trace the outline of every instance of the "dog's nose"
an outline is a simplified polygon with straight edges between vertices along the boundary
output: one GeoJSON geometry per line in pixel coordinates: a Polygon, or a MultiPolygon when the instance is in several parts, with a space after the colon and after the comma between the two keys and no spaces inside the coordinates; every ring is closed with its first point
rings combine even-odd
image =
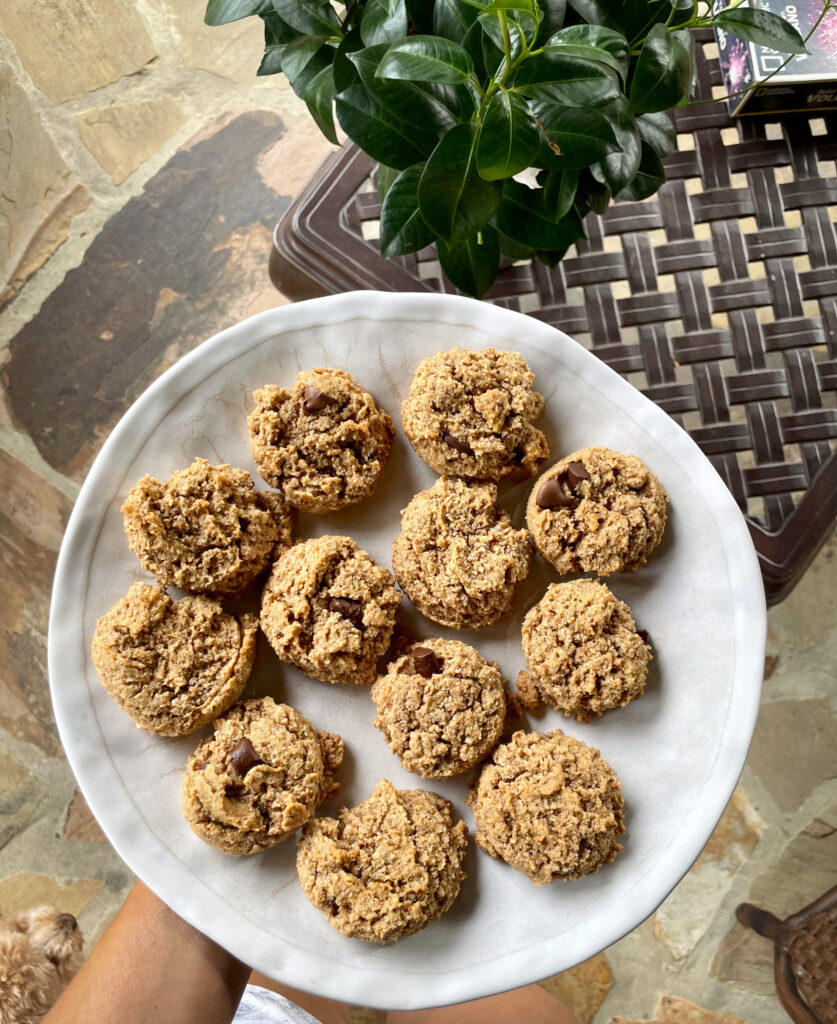
{"type": "Polygon", "coordinates": [[[78,927],[76,917],[69,913],[61,913],[56,919],[57,926],[67,929],[69,932],[74,930],[78,927]]]}

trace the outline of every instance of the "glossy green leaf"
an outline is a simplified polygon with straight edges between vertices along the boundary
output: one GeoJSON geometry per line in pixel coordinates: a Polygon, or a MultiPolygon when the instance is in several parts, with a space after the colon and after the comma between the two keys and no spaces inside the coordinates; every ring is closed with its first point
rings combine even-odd
{"type": "Polygon", "coordinates": [[[809,52],[802,37],[796,28],[782,18],[770,11],[745,7],[737,7],[724,9],[714,16],[713,24],[724,31],[741,39],[788,54],[801,54],[809,52]]]}
{"type": "Polygon", "coordinates": [[[386,43],[347,54],[347,58],[355,67],[361,80],[375,100],[395,116],[412,124],[422,131],[443,133],[462,119],[470,120],[475,110],[471,96],[464,87],[424,82],[411,82],[378,78],[377,73],[382,57],[389,51],[386,43]]]}
{"type": "Polygon", "coordinates": [[[641,143],[635,117],[624,112],[614,111],[610,114],[611,124],[616,135],[619,148],[607,155],[600,161],[590,166],[590,172],[595,179],[608,186],[612,194],[616,194],[633,180],[638,171],[641,157],[641,143]]]}
{"type": "Polygon", "coordinates": [[[264,26],[265,50],[258,72],[258,76],[267,76],[282,72],[282,57],[286,46],[295,39],[299,38],[299,33],[284,22],[274,11],[261,15],[264,26]]]}
{"type": "Polygon", "coordinates": [[[540,12],[537,3],[533,0],[490,0],[483,8],[483,13],[489,14],[493,14],[501,11],[505,12],[514,11],[526,14],[537,22],[540,20],[540,12]]]}
{"type": "Polygon", "coordinates": [[[208,0],[204,20],[207,25],[216,26],[232,22],[249,16],[266,14],[273,10],[272,0],[208,0]]]}
{"type": "Polygon", "coordinates": [[[401,172],[395,169],[379,163],[376,168],[374,174],[374,180],[377,194],[380,201],[382,203],[395,180],[401,172]]]}
{"type": "Polygon", "coordinates": [[[437,253],[442,269],[450,281],[462,291],[474,297],[481,299],[494,282],[499,269],[499,245],[496,231],[486,226],[482,231],[479,239],[475,236],[449,246],[442,240],[437,240],[437,253]]]}
{"type": "Polygon", "coordinates": [[[356,64],[349,58],[351,54],[359,52],[364,48],[360,35],[359,29],[355,29],[346,34],[336,50],[333,65],[334,80],[336,94],[362,81],[356,64]]]}
{"type": "Polygon", "coordinates": [[[382,206],[380,222],[380,248],[382,256],[387,257],[409,253],[419,250],[435,241],[435,236],[424,220],[419,210],[418,187],[424,164],[416,164],[402,171],[395,180],[387,193],[382,206]]]}
{"type": "Polygon", "coordinates": [[[322,38],[307,36],[302,36],[284,46],[281,59],[283,72],[292,84],[302,73],[322,47],[324,42],[322,38]]]}
{"type": "Polygon", "coordinates": [[[333,75],[331,66],[327,66],[317,73],[308,83],[303,94],[303,98],[311,114],[324,136],[335,145],[338,141],[334,123],[333,112],[334,90],[333,75]]]}
{"type": "MultiPolygon", "coordinates": [[[[516,9],[512,9],[507,12],[506,22],[509,33],[509,40],[513,61],[522,53],[524,38],[527,45],[531,46],[537,34],[539,23],[538,19],[539,11],[534,14],[516,9]]],[[[483,12],[478,15],[478,22],[495,47],[502,53],[505,49],[502,25],[496,13],[487,13],[483,12]]]]}
{"type": "Polygon", "coordinates": [[[335,101],[335,108],[338,120],[345,133],[373,159],[400,170],[425,159],[432,151],[436,141],[436,135],[422,131],[381,104],[370,92],[365,83],[358,83],[337,94],[335,101]]]}
{"type": "Polygon", "coordinates": [[[628,69],[628,42],[621,33],[598,25],[579,24],[564,28],[552,35],[545,46],[547,50],[599,61],[610,66],[624,79],[628,69]]]}
{"type": "Polygon", "coordinates": [[[443,37],[462,44],[468,32],[476,21],[479,10],[461,0],[436,0],[433,11],[433,31],[435,35],[443,37]]]}
{"type": "Polygon", "coordinates": [[[500,89],[490,100],[484,115],[477,144],[477,166],[480,176],[488,181],[510,177],[529,167],[538,150],[540,143],[540,132],[524,97],[500,89]]]}
{"type": "Polygon", "coordinates": [[[646,198],[656,193],[665,180],[662,163],[658,154],[648,145],[643,142],[641,159],[638,170],[633,180],[619,192],[617,199],[638,201],[646,198]]]}
{"type": "Polygon", "coordinates": [[[366,0],[360,23],[360,31],[363,42],[367,46],[398,41],[407,35],[408,21],[405,0],[366,0]]]}
{"type": "Polygon", "coordinates": [[[663,159],[673,152],[676,147],[676,135],[674,126],[668,113],[664,112],[639,114],[636,119],[637,127],[641,140],[647,144],[663,159]]]}
{"type": "Polygon", "coordinates": [[[499,232],[497,232],[498,241],[500,253],[514,260],[529,260],[535,257],[535,250],[518,242],[499,232]]]}
{"type": "Polygon", "coordinates": [[[289,79],[292,88],[296,95],[304,100],[306,92],[312,80],[323,70],[327,68],[330,70],[336,50],[328,45],[323,45],[307,62],[303,68],[297,73],[293,79],[289,79]]]}
{"type": "Polygon", "coordinates": [[[577,192],[579,176],[577,170],[556,168],[548,173],[543,186],[543,200],[546,209],[555,221],[561,220],[571,209],[577,192]]]}
{"type": "Polygon", "coordinates": [[[440,141],[428,160],[420,180],[418,190],[419,205],[424,219],[438,237],[449,243],[464,240],[475,234],[488,223],[497,207],[501,190],[499,184],[482,180],[476,170],[476,153],[477,129],[471,122],[453,127],[440,141]]]}
{"type": "Polygon", "coordinates": [[[281,18],[290,26],[305,34],[327,36],[339,34],[341,29],[340,23],[334,10],[326,0],[273,0],[273,6],[281,18]]]}
{"type": "Polygon", "coordinates": [[[661,111],[673,107],[690,92],[693,70],[693,40],[688,30],[669,32],[662,24],[657,24],[651,30],[641,50],[630,88],[628,110],[632,113],[641,113],[661,111]]]}
{"type": "Polygon", "coordinates": [[[609,206],[612,198],[612,193],[607,185],[595,179],[590,172],[586,167],[579,172],[579,189],[576,200],[576,209],[580,212],[590,210],[598,214],[603,214],[609,206]]]}
{"type": "Polygon", "coordinates": [[[514,81],[514,89],[563,106],[586,107],[605,106],[622,95],[618,78],[613,69],[595,60],[587,60],[553,51],[547,51],[522,63],[514,81]]]}
{"type": "Polygon", "coordinates": [[[585,23],[600,25],[619,30],[619,23],[618,18],[614,18],[603,0],[568,0],[568,4],[581,18],[585,23]]]}
{"type": "Polygon", "coordinates": [[[495,218],[495,222],[499,231],[522,244],[538,250],[556,250],[565,248],[584,235],[581,222],[574,210],[569,211],[564,217],[556,221],[544,200],[543,190],[531,188],[509,179],[504,185],[502,199],[495,218]]]}
{"type": "Polygon", "coordinates": [[[573,168],[586,167],[602,158],[617,147],[616,135],[609,119],[605,113],[597,109],[583,109],[558,106],[550,102],[534,101],[530,105],[536,118],[540,121],[549,140],[557,150],[562,166],[573,168]]]}
{"type": "Polygon", "coordinates": [[[473,72],[473,62],[465,49],[458,44],[444,38],[415,35],[391,47],[384,56],[377,70],[377,78],[448,84],[465,82],[473,72]]]}
{"type": "Polygon", "coordinates": [[[536,41],[540,46],[563,27],[566,13],[567,0],[538,0],[541,13],[541,19],[536,41]]]}

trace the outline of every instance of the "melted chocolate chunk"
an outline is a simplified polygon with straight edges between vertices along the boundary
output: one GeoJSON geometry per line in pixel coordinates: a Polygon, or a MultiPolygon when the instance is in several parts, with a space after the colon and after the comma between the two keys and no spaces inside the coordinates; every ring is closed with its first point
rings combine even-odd
{"type": "Polygon", "coordinates": [[[449,434],[445,434],[443,437],[444,442],[450,447],[466,455],[473,456],[475,451],[465,442],[449,434]]]}
{"type": "Polygon", "coordinates": [[[311,385],[307,385],[304,389],[303,394],[302,409],[307,414],[312,414],[320,411],[329,406],[336,404],[335,399],[311,385]]]}
{"type": "Polygon", "coordinates": [[[434,652],[428,648],[417,646],[412,648],[411,654],[416,671],[424,678],[429,678],[442,670],[444,664],[443,660],[438,658],[434,652]]]}
{"type": "Polygon", "coordinates": [[[570,462],[566,470],[567,482],[572,490],[582,481],[591,479],[589,473],[584,465],[581,461],[570,462]]]}
{"type": "Polygon", "coordinates": [[[363,606],[361,602],[356,600],[343,597],[333,597],[329,599],[327,608],[331,612],[335,612],[350,621],[356,628],[361,629],[363,622],[363,606]]]}
{"type": "Polygon", "coordinates": [[[227,785],[225,788],[225,795],[228,799],[235,800],[241,799],[247,791],[247,787],[242,785],[227,785]]]}
{"type": "Polygon", "coordinates": [[[546,479],[539,489],[536,496],[536,502],[539,507],[545,509],[550,509],[562,507],[571,508],[576,508],[580,501],[571,494],[566,494],[562,486],[563,474],[555,478],[546,479]]]}
{"type": "Polygon", "coordinates": [[[651,646],[650,641],[649,633],[644,629],[640,629],[636,631],[638,635],[647,646],[651,646]]]}
{"type": "Polygon", "coordinates": [[[230,753],[230,759],[233,767],[239,775],[243,778],[251,768],[264,763],[259,757],[249,739],[245,737],[239,741],[230,753]]]}

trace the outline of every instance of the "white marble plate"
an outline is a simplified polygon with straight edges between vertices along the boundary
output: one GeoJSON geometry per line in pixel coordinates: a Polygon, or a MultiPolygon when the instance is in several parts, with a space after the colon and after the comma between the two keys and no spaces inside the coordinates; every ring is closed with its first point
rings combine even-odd
{"type": "MultiPolygon", "coordinates": [[[[92,467],[73,511],[57,566],[49,633],[49,673],[60,737],[86,799],[111,842],[133,871],[182,916],[249,964],[290,985],[361,1005],[408,1009],[468,1000],[522,985],[570,967],[618,940],[654,910],[693,863],[721,815],[743,766],[758,707],[765,641],[765,604],[758,564],[744,520],[725,486],[695,444],[669,417],[573,340],[532,317],[450,295],[358,292],[290,305],[260,314],[211,338],[165,373],[140,397],[113,431],[92,467]],[[290,383],[300,368],[337,365],[350,371],[399,422],[399,405],[420,359],[452,346],[513,348],[525,356],[547,401],[543,422],[554,458],[593,443],[639,454],[659,477],[671,498],[669,523],[661,546],[641,571],[607,581],[650,634],[656,654],[643,698],[584,726],[546,712],[532,727],[562,727],[599,749],[621,778],[628,816],[624,850],[613,864],[584,880],[535,888],[524,876],[470,846],[464,890],[450,911],[426,930],[391,946],[377,947],[344,938],[306,901],[296,879],[293,841],[252,858],[230,858],[198,841],[181,817],[179,791],[181,768],[198,737],[172,741],[139,731],[101,688],[88,653],[95,622],[143,574],[123,539],[120,505],[134,482],[147,471],[161,479],[200,456],[254,470],[245,425],[252,389],[265,383],[290,383]]],[[[280,663],[262,640],[250,693],[269,693],[296,706],[320,728],[341,733],[347,746],[342,795],[323,809],[333,814],[340,801],[359,803],[382,776],[404,789],[423,785],[449,798],[471,826],[472,818],[464,803],[468,777],[429,784],[403,771],[375,728],[368,690],[315,683],[280,663]]],[[[376,495],[351,508],[325,517],[301,516],[300,536],[345,532],[387,566],[402,507],[435,476],[414,454],[400,431],[393,455],[376,495]]],[[[508,624],[460,635],[498,663],[510,681],[522,666],[518,622],[555,574],[541,561],[521,590],[518,616],[508,624]]],[[[529,486],[502,486],[501,501],[520,523],[529,486]]],[[[422,635],[446,634],[407,606],[406,619],[422,635]]]]}

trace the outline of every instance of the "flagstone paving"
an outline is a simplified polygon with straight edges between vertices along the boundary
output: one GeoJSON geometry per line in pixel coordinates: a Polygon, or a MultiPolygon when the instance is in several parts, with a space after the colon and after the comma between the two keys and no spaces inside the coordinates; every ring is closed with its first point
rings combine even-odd
{"type": "MultiPolygon", "coordinates": [[[[60,541],[78,488],[109,430],[145,386],[204,337],[250,314],[285,302],[266,277],[270,232],[277,218],[330,150],[285,82],[256,79],[259,27],[248,22],[211,30],[202,25],[203,0],[18,0],[0,10],[0,245],[3,275],[0,287],[0,536],[0,916],[39,902],[51,902],[78,916],[90,947],[115,912],[134,879],[111,848],[77,789],[55,729],[48,693],[45,647],[51,582],[60,541]]],[[[735,924],[734,907],[747,899],[785,916],[837,882],[837,758],[834,675],[837,652],[836,540],[832,535],[795,591],[769,614],[770,634],[761,712],[746,769],[723,818],[694,867],[653,916],[609,950],[542,984],[571,1007],[584,1024],[652,1020],[674,1024],[780,1024],[788,1019],[773,993],[771,944],[735,924]]],[[[383,1014],[358,1008],[348,1011],[347,1024],[382,1024],[383,1014]]]]}

